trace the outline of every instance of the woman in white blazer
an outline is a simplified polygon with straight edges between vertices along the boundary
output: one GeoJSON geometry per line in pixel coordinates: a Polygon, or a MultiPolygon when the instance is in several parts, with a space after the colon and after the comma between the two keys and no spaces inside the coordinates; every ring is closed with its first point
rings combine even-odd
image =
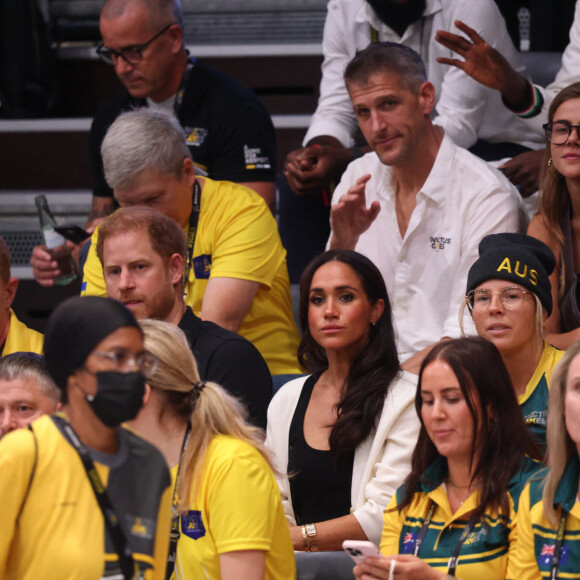
{"type": "Polygon", "coordinates": [[[382,514],[392,495],[410,471],[411,457],[418,435],[419,423],[414,407],[416,377],[400,370],[389,302],[383,278],[374,264],[360,253],[344,250],[331,250],[319,256],[308,267],[301,278],[300,317],[303,334],[298,353],[299,360],[312,374],[292,381],[283,386],[271,402],[268,413],[267,445],[274,451],[281,495],[295,550],[339,550],[344,539],[357,539],[379,542],[382,526],[382,514]]]}

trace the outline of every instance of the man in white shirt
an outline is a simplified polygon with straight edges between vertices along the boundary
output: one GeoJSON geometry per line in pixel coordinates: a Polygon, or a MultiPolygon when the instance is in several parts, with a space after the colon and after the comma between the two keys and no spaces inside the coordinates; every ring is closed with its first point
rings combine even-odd
{"type": "Polygon", "coordinates": [[[399,43],[374,43],[355,57],[346,68],[345,81],[359,126],[373,151],[350,164],[335,192],[331,214],[330,248],[354,249],[372,259],[382,272],[388,289],[398,334],[399,353],[408,370],[416,370],[427,349],[441,338],[459,336],[458,312],[463,298],[468,269],[476,259],[480,240],[489,233],[524,230],[525,218],[518,193],[504,176],[470,153],[454,144],[442,128],[434,125],[430,116],[436,101],[435,86],[426,80],[425,68],[418,54],[399,43]]]}
{"type": "Polygon", "coordinates": [[[453,53],[433,40],[437,29],[456,30],[454,23],[457,19],[466,22],[504,55],[518,73],[527,74],[519,55],[510,38],[503,18],[494,0],[330,0],[324,29],[322,77],[318,105],[303,141],[303,148],[288,153],[284,170],[290,189],[281,184],[279,227],[283,243],[287,249],[290,271],[299,268],[294,261],[304,267],[305,237],[316,243],[317,233],[325,228],[328,211],[321,207],[349,162],[362,153],[355,145],[356,122],[344,83],[343,73],[348,62],[373,41],[387,41],[400,43],[418,52],[425,63],[428,77],[435,87],[436,105],[432,114],[435,123],[443,127],[455,144],[468,148],[486,160],[497,160],[542,147],[545,139],[503,107],[499,93],[477,83],[462,71],[438,62],[439,57],[450,57],[453,53]]]}

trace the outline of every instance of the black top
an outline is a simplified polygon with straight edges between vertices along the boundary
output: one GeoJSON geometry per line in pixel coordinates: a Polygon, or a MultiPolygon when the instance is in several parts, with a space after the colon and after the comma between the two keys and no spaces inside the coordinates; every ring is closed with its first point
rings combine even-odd
{"type": "Polygon", "coordinates": [[[337,462],[328,450],[318,450],[309,446],[304,437],[304,419],[314,386],[322,374],[321,372],[308,377],[304,384],[290,425],[289,436],[288,471],[292,502],[297,524],[314,523],[348,515],[351,509],[351,492],[354,452],[349,453],[337,462]]]}
{"type": "Polygon", "coordinates": [[[184,331],[197,362],[199,374],[202,379],[218,383],[231,394],[239,398],[246,404],[251,422],[261,428],[266,429],[267,409],[272,396],[272,379],[268,368],[260,353],[251,342],[237,334],[223,328],[212,322],[200,320],[188,306],[179,324],[179,328],[184,331]]]}
{"type": "MultiPolygon", "coordinates": [[[[268,112],[255,95],[230,77],[203,64],[195,62],[195,66],[191,69],[177,116],[186,134],[189,149],[196,166],[196,174],[214,179],[238,182],[275,182],[276,148],[275,132],[268,112]]],[[[93,121],[90,136],[90,151],[93,174],[93,195],[101,197],[112,197],[112,191],[105,182],[100,151],[101,145],[108,128],[122,112],[146,106],[148,101],[141,99],[134,99],[124,90],[99,109],[93,121]]]]}

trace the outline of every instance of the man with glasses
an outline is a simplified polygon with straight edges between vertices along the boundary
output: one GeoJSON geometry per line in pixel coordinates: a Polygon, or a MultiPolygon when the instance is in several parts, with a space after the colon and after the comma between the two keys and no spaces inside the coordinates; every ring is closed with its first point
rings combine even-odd
{"type": "Polygon", "coordinates": [[[374,43],[355,57],[346,68],[345,81],[360,128],[373,151],[350,164],[335,192],[332,203],[330,248],[353,249],[365,255],[375,262],[384,277],[393,309],[393,317],[398,333],[399,356],[408,370],[417,371],[422,358],[435,342],[445,337],[459,336],[458,312],[463,299],[468,268],[476,260],[479,241],[489,233],[524,230],[525,218],[519,196],[513,187],[501,174],[467,151],[454,145],[443,129],[433,124],[430,117],[436,100],[434,86],[426,80],[425,68],[418,54],[409,48],[397,43],[374,43]]]}
{"type": "MultiPolygon", "coordinates": [[[[90,133],[90,152],[93,171],[93,205],[89,218],[88,231],[115,208],[113,195],[104,178],[100,147],[108,128],[121,112],[145,106],[172,111],[183,127],[197,174],[219,180],[233,181],[248,186],[262,196],[270,207],[274,205],[276,153],[275,133],[269,114],[253,93],[229,77],[189,57],[183,42],[183,16],[179,0],[107,0],[101,13],[100,26],[103,42],[97,51],[102,60],[113,66],[125,90],[104,105],[95,116],[90,133]]],[[[35,248],[31,262],[37,282],[52,287],[58,266],[41,246],[35,248]]]]}

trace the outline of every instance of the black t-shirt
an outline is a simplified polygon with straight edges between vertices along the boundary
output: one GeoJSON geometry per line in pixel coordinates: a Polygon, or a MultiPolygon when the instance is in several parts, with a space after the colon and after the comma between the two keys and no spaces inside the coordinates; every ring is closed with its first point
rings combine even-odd
{"type": "Polygon", "coordinates": [[[179,326],[185,333],[197,363],[200,376],[203,380],[215,382],[244,402],[247,407],[251,423],[265,430],[267,418],[267,409],[272,396],[272,379],[267,365],[256,347],[246,339],[209,321],[201,321],[188,306],[181,320],[179,326]]]}
{"type": "Polygon", "coordinates": [[[290,427],[289,434],[288,473],[292,475],[289,480],[293,507],[297,524],[314,523],[349,515],[351,506],[351,493],[354,451],[336,461],[330,451],[315,449],[309,446],[304,437],[304,418],[313,389],[321,374],[320,372],[309,377],[305,382],[300,395],[290,427]]]}
{"type": "MultiPolygon", "coordinates": [[[[190,59],[194,64],[186,74],[185,87],[182,100],[178,105],[177,117],[185,132],[189,149],[195,164],[197,174],[216,180],[239,182],[274,182],[276,167],[276,145],[275,132],[268,112],[253,93],[226,75],[207,66],[190,59]]],[[[124,90],[100,108],[93,121],[90,136],[90,151],[93,174],[93,195],[100,197],[112,197],[112,191],[105,182],[100,148],[108,128],[121,113],[148,105],[146,100],[133,98],[124,90]]]]}

